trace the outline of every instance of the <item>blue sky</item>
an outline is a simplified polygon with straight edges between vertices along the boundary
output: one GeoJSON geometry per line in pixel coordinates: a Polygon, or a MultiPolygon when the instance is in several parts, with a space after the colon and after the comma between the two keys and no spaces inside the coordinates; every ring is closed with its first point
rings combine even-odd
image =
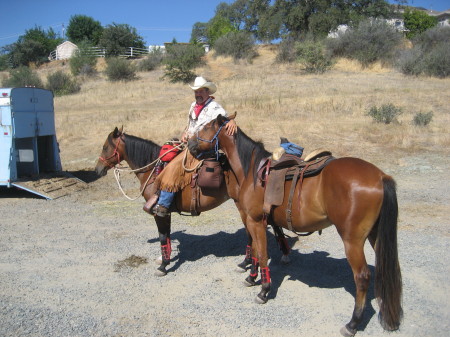
{"type": "MultiPolygon", "coordinates": [[[[39,26],[45,30],[51,27],[58,33],[62,35],[63,27],[67,27],[71,16],[80,14],[89,16],[98,21],[104,26],[114,23],[121,24],[128,24],[137,29],[138,34],[143,37],[147,45],[159,45],[171,41],[175,38],[178,42],[189,42],[192,27],[195,22],[207,22],[214,16],[217,5],[221,2],[231,3],[235,0],[128,0],[122,1],[108,0],[0,0],[1,7],[0,16],[0,47],[9,44],[16,42],[19,36],[24,34],[26,30],[39,26]]],[[[439,11],[450,9],[450,0],[408,0],[411,5],[423,7],[439,11]]]]}

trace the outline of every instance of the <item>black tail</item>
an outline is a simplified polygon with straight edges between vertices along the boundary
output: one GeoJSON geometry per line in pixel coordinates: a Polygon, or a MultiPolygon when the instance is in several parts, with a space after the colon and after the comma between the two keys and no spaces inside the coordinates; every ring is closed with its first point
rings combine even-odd
{"type": "Polygon", "coordinates": [[[395,180],[388,176],[383,177],[384,195],[382,206],[378,221],[378,233],[375,250],[376,254],[375,283],[375,295],[378,299],[380,310],[379,320],[384,329],[392,331],[398,329],[403,316],[403,312],[401,304],[402,298],[402,278],[398,259],[397,240],[397,227],[398,209],[395,180]]]}

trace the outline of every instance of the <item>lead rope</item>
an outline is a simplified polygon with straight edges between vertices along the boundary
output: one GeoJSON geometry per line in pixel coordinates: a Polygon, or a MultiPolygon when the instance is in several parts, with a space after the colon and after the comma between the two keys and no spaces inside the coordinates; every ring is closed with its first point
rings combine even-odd
{"type": "Polygon", "coordinates": [[[142,196],[148,183],[152,177],[154,173],[156,166],[154,166],[145,183],[137,196],[133,198],[128,196],[125,191],[124,191],[120,182],[120,172],[124,172],[133,173],[147,168],[154,164],[158,164],[161,162],[161,158],[165,156],[168,153],[177,149],[183,150],[185,144],[181,143],[180,144],[169,150],[164,153],[155,160],[147,165],[137,169],[131,170],[133,169],[114,167],[114,175],[119,188],[125,198],[132,201],[136,200],[142,196]]]}
{"type": "Polygon", "coordinates": [[[183,161],[182,159],[182,163],[183,169],[187,172],[193,172],[199,169],[203,163],[204,160],[199,161],[199,163],[192,168],[188,168],[186,167],[187,157],[187,152],[189,151],[185,151],[183,161]]]}

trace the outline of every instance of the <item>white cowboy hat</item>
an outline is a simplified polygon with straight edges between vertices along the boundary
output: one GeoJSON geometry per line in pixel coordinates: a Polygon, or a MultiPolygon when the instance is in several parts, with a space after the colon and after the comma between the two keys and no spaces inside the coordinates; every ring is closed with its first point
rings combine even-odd
{"type": "Polygon", "coordinates": [[[209,89],[209,93],[211,94],[215,93],[217,89],[216,85],[212,82],[207,81],[206,79],[200,76],[196,78],[193,85],[194,86],[190,86],[192,90],[197,90],[201,88],[207,88],[209,89]]]}

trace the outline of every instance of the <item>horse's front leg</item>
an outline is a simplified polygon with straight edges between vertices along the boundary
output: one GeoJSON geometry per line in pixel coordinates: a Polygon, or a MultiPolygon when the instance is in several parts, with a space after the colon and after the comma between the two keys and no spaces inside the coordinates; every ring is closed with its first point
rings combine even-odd
{"type": "Polygon", "coordinates": [[[155,216],[155,220],[158,228],[160,242],[161,248],[161,263],[156,272],[155,271],[155,275],[160,276],[165,276],[167,273],[166,267],[170,264],[171,254],[171,242],[170,238],[171,224],[171,215],[164,217],[155,216]]]}
{"type": "Polygon", "coordinates": [[[248,223],[248,229],[253,241],[253,248],[252,266],[250,274],[245,283],[253,283],[252,285],[256,284],[255,282],[258,272],[258,267],[260,267],[261,277],[261,290],[256,299],[256,302],[262,304],[267,302],[267,296],[270,290],[271,284],[270,271],[268,265],[266,226],[265,222],[261,220],[259,221],[250,220],[248,223]]]}
{"type": "Polygon", "coordinates": [[[244,212],[241,209],[238,203],[235,200],[235,204],[239,212],[246,231],[247,237],[247,244],[245,252],[245,256],[243,261],[237,265],[238,267],[237,271],[243,273],[247,270],[247,266],[251,265],[252,263],[252,238],[246,227],[246,216],[244,212]]]}

